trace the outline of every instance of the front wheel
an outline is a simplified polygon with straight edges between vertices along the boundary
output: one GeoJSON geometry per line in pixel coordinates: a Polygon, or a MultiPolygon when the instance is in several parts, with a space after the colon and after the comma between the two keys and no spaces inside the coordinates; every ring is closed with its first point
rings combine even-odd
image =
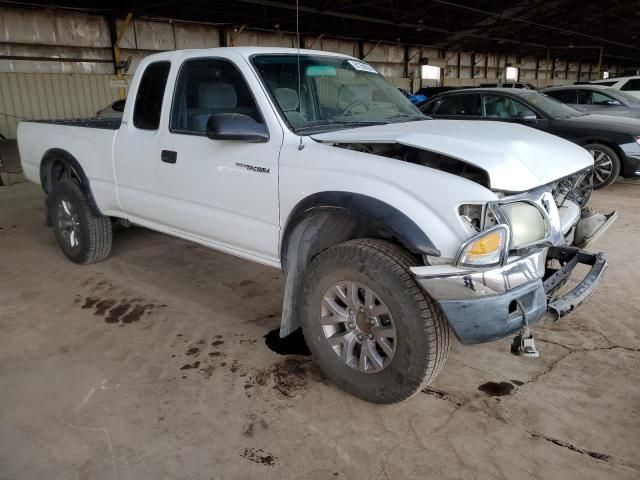
{"type": "Polygon", "coordinates": [[[377,403],[393,403],[401,401],[420,391],[436,377],[447,358],[450,342],[449,327],[437,305],[417,285],[408,267],[417,263],[407,252],[388,242],[372,239],[358,239],[346,242],[325,250],[314,258],[305,273],[303,294],[305,298],[301,313],[303,332],[308,345],[323,372],[341,388],[365,400],[377,403]]]}
{"type": "Polygon", "coordinates": [[[54,185],[49,204],[49,213],[56,238],[65,255],[72,261],[79,264],[89,264],[99,262],[107,258],[111,250],[112,242],[112,227],[110,218],[93,214],[85,196],[76,183],[70,179],[64,179],[54,185]]]}
{"type": "Polygon", "coordinates": [[[596,143],[583,146],[592,156],[594,160],[594,169],[593,188],[596,189],[604,188],[614,182],[619,175],[621,166],[618,155],[611,147],[601,144],[596,143]]]}

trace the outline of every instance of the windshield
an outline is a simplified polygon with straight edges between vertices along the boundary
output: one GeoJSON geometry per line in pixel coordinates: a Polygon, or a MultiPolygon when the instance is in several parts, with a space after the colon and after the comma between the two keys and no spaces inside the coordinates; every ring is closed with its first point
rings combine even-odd
{"type": "Polygon", "coordinates": [[[348,58],[317,55],[299,55],[300,86],[298,80],[298,56],[294,54],[286,55],[260,55],[252,57],[252,62],[292,130],[298,133],[315,133],[353,127],[427,119],[397,88],[388,82],[367,63],[348,58]]]}
{"type": "Polygon", "coordinates": [[[611,88],[603,89],[603,93],[610,94],[615,97],[620,97],[628,103],[633,103],[635,104],[640,103],[640,99],[624,91],[619,90],[611,88]]]}
{"type": "Polygon", "coordinates": [[[565,118],[581,116],[584,114],[551,97],[536,91],[529,91],[523,90],[522,92],[518,92],[518,95],[546,114],[554,118],[565,118]]]}

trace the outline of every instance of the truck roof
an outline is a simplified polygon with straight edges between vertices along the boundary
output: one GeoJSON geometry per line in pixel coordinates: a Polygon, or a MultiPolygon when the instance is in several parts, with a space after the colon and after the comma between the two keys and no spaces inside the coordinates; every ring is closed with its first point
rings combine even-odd
{"type": "Polygon", "coordinates": [[[150,55],[144,59],[157,60],[157,59],[170,60],[179,58],[186,53],[192,54],[195,53],[201,53],[203,56],[208,55],[216,55],[216,53],[229,52],[233,52],[247,58],[257,54],[284,54],[321,55],[335,57],[356,58],[348,55],[326,51],[316,50],[290,48],[272,47],[241,46],[239,47],[222,47],[202,49],[185,49],[168,51],[150,55]]]}

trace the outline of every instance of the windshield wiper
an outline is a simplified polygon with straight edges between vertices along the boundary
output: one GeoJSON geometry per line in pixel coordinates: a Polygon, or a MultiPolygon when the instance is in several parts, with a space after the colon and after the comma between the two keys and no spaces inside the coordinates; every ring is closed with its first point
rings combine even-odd
{"type": "Polygon", "coordinates": [[[387,121],[345,121],[336,120],[332,121],[321,121],[306,125],[295,129],[296,132],[301,132],[314,129],[320,129],[336,127],[357,127],[379,125],[387,124],[387,121]]]}
{"type": "MultiPolygon", "coordinates": [[[[391,120],[406,121],[418,121],[427,120],[431,118],[429,117],[424,115],[406,114],[397,114],[386,118],[387,121],[391,120]]],[[[389,122],[392,123],[400,123],[398,122],[389,122]]]]}

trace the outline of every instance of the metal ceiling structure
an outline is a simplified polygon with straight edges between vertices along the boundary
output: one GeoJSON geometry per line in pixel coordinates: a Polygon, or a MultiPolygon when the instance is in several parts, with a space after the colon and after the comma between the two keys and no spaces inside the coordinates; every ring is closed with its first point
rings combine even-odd
{"type": "MultiPolygon", "coordinates": [[[[640,19],[640,2],[621,0],[593,1],[575,0],[376,0],[299,0],[300,33],[307,35],[327,35],[371,41],[379,41],[478,52],[544,57],[550,56],[592,61],[602,52],[604,59],[629,66],[640,66],[640,40],[637,26],[640,19]]],[[[129,11],[140,17],[160,18],[194,22],[208,22],[238,29],[249,28],[293,32],[296,28],[296,0],[166,0],[94,1],[89,8],[86,2],[61,0],[52,3],[35,1],[25,2],[0,2],[9,5],[37,6],[72,9],[123,18],[129,11]]]]}

